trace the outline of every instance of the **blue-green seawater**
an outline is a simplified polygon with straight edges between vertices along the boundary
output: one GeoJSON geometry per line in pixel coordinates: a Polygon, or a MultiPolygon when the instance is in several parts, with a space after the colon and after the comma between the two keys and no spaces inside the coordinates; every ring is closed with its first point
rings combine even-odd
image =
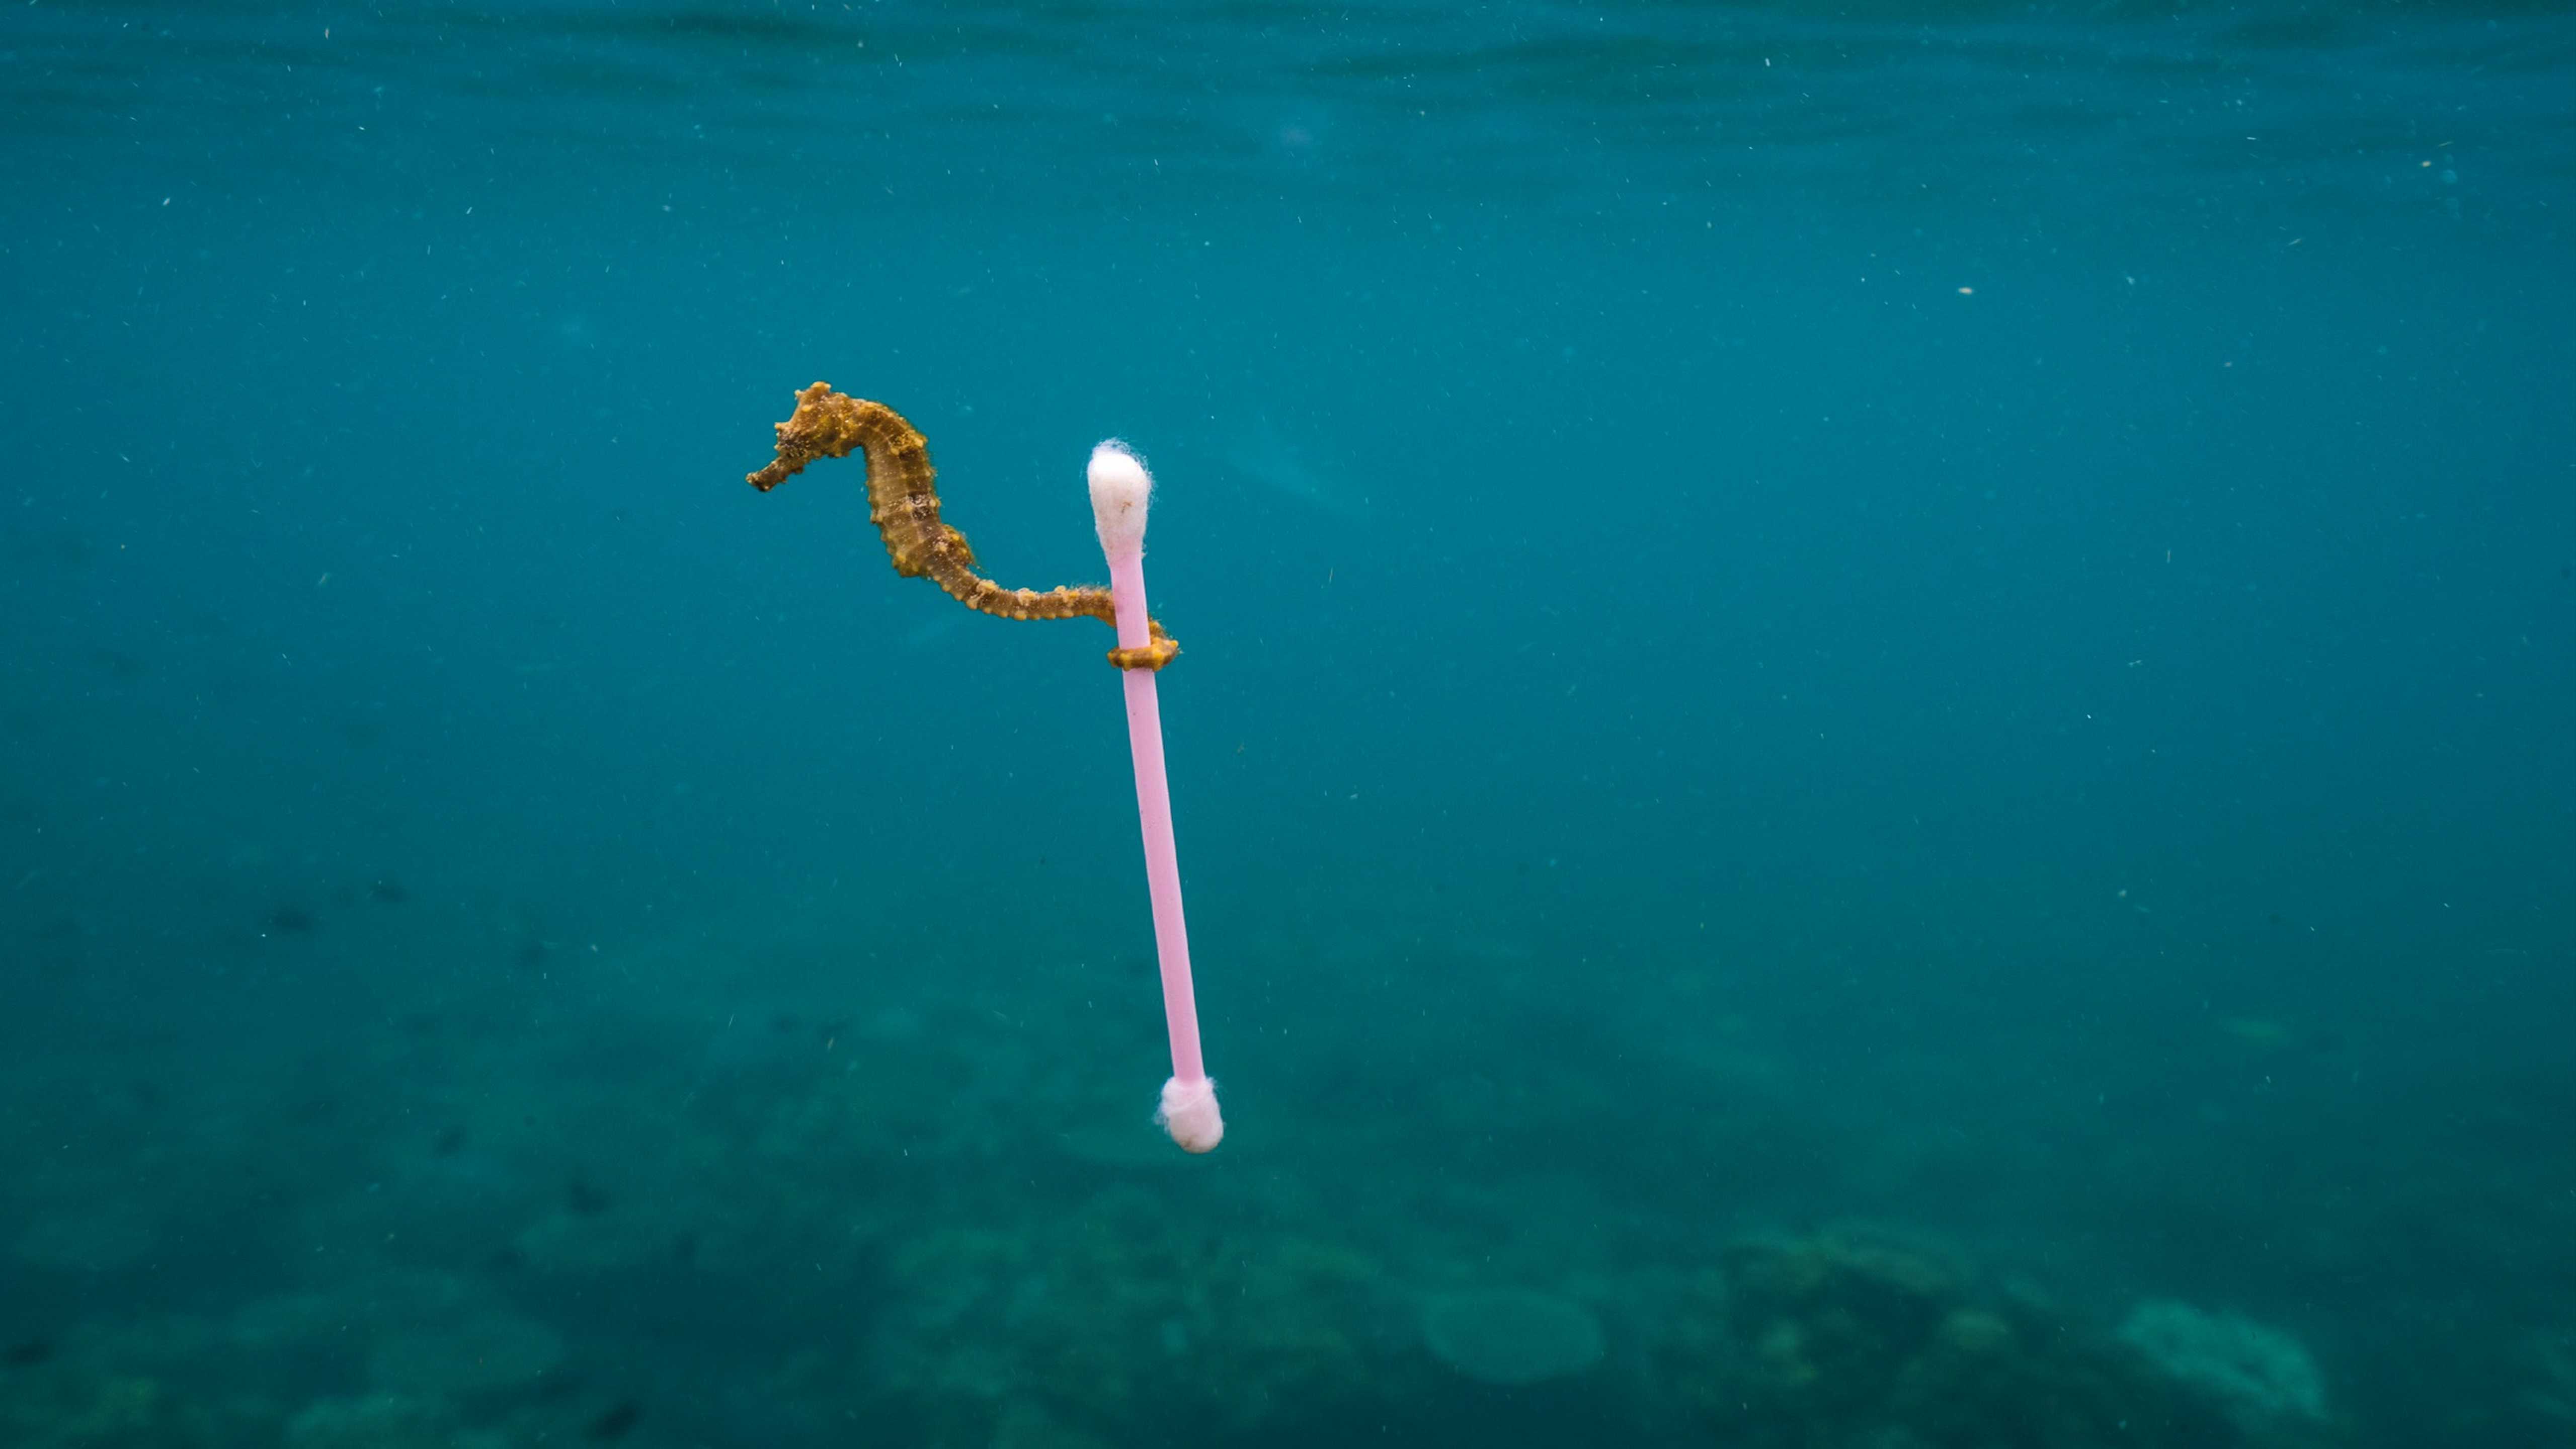
{"type": "Polygon", "coordinates": [[[0,45],[0,1438],[12,1446],[740,1446],[1735,1445],[1792,1449],[2576,1443],[2576,11],[2563,3],[1144,4],[6,0],[0,45]],[[951,520],[1006,586],[1099,580],[1081,467],[1097,439],[1129,439],[1157,472],[1149,583],[1183,654],[1159,679],[1204,1029],[1230,1132],[1213,1157],[1184,1158],[1150,1121],[1167,1063],[1120,695],[1101,625],[990,620],[889,569],[852,460],[760,496],[740,481],[813,380],[896,406],[929,438],[951,520]]]}

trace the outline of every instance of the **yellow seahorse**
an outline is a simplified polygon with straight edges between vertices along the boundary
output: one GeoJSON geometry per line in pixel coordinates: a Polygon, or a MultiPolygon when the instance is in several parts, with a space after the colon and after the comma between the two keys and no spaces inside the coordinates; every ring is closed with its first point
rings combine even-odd
{"type": "MultiPolygon", "coordinates": [[[[746,480],[765,493],[818,459],[864,453],[871,522],[879,529],[898,575],[931,578],[947,593],[974,610],[1018,620],[1090,617],[1116,625],[1109,589],[1100,586],[1058,587],[1044,592],[1006,588],[976,573],[976,560],[963,533],[944,522],[925,438],[893,409],[881,403],[850,397],[819,381],[797,395],[797,406],[789,419],[776,425],[776,459],[746,480]]],[[[1150,621],[1150,642],[1142,648],[1108,650],[1108,660],[1117,667],[1159,670],[1178,653],[1178,646],[1158,622],[1150,621]]]]}

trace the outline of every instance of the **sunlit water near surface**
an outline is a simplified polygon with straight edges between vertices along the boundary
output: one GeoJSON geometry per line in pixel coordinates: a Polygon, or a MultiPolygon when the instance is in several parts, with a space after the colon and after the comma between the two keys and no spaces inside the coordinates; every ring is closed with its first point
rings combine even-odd
{"type": "Polygon", "coordinates": [[[1871,1449],[2007,1446],[2576,1444],[2576,385],[2576,12],[2565,6],[1700,6],[36,3],[0,22],[0,1443],[54,1446],[1077,1446],[1686,1444],[1871,1449]],[[950,517],[1006,585],[1098,580],[1081,463],[1110,434],[1153,460],[1155,606],[1185,651],[1160,679],[1205,1032],[1230,1131],[1214,1157],[1183,1158],[1149,1120],[1166,1066],[1122,717],[1101,627],[991,621],[888,569],[851,462],[759,496],[739,482],[812,380],[897,406],[931,440],[950,517]]]}

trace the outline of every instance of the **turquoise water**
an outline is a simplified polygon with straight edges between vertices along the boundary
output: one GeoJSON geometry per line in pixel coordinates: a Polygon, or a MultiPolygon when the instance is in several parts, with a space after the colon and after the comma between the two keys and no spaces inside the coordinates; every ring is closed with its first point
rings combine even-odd
{"type": "Polygon", "coordinates": [[[933,1446],[1709,1444],[1813,1448],[2576,1443],[2576,913],[2576,12],[2565,6],[1699,6],[57,3],[0,14],[0,1440],[30,1446],[933,1446]],[[1098,581],[1081,465],[1113,433],[1152,459],[1154,605],[1184,649],[1160,683],[1207,1048],[1230,1128],[1215,1156],[1183,1158],[1149,1120],[1166,1064],[1118,690],[1100,625],[984,619],[888,568],[851,461],[749,490],[795,390],[819,378],[898,408],[930,439],[950,518],[1006,585],[1098,581]]]}

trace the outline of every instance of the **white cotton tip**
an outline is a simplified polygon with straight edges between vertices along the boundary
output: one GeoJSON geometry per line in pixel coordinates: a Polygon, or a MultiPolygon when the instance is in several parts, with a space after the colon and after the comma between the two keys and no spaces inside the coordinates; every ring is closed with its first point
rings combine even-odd
{"type": "Polygon", "coordinates": [[[1097,445],[1088,465],[1088,481],[1098,535],[1106,554],[1113,559],[1141,552],[1152,481],[1142,460],[1118,440],[1112,439],[1097,445]]]}
{"type": "Polygon", "coordinates": [[[1218,1146],[1224,1131],[1212,1079],[1203,1077],[1189,1081],[1174,1076],[1163,1085],[1157,1119],[1179,1147],[1193,1154],[1205,1154],[1218,1146]]]}

